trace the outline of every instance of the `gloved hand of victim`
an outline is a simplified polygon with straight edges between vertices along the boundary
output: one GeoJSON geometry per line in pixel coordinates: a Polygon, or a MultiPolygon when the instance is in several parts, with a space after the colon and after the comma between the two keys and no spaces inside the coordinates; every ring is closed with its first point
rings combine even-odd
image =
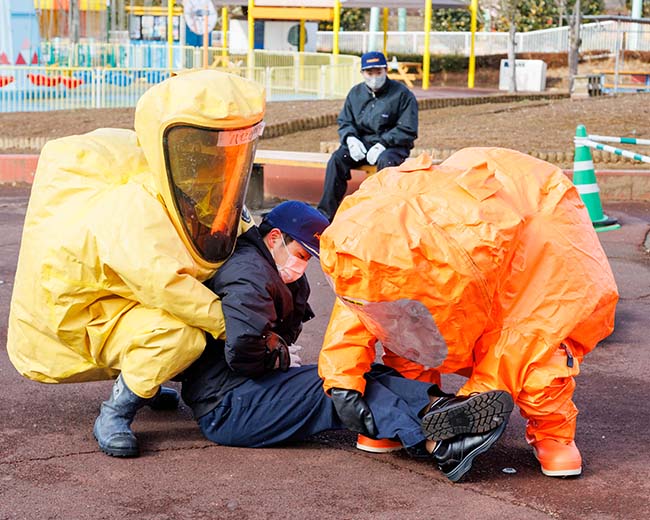
{"type": "Polygon", "coordinates": [[[353,160],[358,161],[363,160],[366,156],[367,150],[363,142],[356,137],[352,136],[347,136],[346,143],[348,148],[350,152],[350,156],[353,160]]]}
{"type": "Polygon", "coordinates": [[[339,417],[344,426],[350,430],[371,437],[376,438],[378,434],[370,408],[359,391],[337,388],[332,388],[330,393],[334,406],[339,417]]]}
{"type": "Polygon", "coordinates": [[[301,358],[298,353],[303,350],[303,346],[295,345],[295,344],[288,347],[290,358],[290,367],[298,367],[302,366],[302,362],[301,358]]]}
{"type": "Polygon", "coordinates": [[[266,347],[265,367],[271,370],[278,369],[284,372],[288,370],[291,361],[289,349],[284,339],[274,332],[270,332],[265,337],[266,347]]]}
{"type": "Polygon", "coordinates": [[[368,150],[366,158],[367,162],[371,165],[375,165],[377,161],[379,156],[386,150],[386,147],[380,143],[377,143],[368,150]]]}

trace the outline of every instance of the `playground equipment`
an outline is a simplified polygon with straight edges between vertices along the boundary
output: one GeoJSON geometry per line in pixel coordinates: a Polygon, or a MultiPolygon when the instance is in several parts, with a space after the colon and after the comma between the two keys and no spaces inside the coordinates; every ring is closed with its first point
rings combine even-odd
{"type": "Polygon", "coordinates": [[[38,62],[38,52],[40,37],[34,6],[34,0],[1,0],[0,5],[0,65],[19,65],[34,64],[38,62]]]}
{"type": "Polygon", "coordinates": [[[612,230],[621,228],[616,219],[608,217],[603,212],[590,149],[591,148],[621,156],[645,163],[650,163],[650,157],[612,146],[601,144],[603,142],[637,145],[650,145],[650,140],[633,138],[592,135],[588,135],[584,125],[578,125],[574,141],[575,145],[574,176],[573,180],[589,213],[592,222],[597,232],[612,230]]]}
{"type": "MultiPolygon", "coordinates": [[[[68,38],[72,31],[69,25],[70,0],[28,0],[36,10],[40,32],[44,40],[51,40],[57,38],[68,38]]],[[[79,38],[94,39],[102,41],[106,40],[107,22],[107,0],[78,0],[79,19],[78,32],[79,38]]]]}
{"type": "MultiPolygon", "coordinates": [[[[341,9],[343,5],[347,8],[356,8],[377,7],[377,3],[363,0],[244,0],[213,0],[217,6],[232,5],[246,5],[248,20],[248,48],[249,54],[255,47],[255,20],[295,20],[300,21],[300,38],[299,49],[304,50],[304,24],[305,20],[333,21],[333,55],[339,55],[339,35],[341,16],[341,9]]],[[[478,0],[387,0],[382,3],[385,21],[388,14],[388,8],[424,8],[424,45],[422,86],[425,90],[429,88],[430,50],[430,31],[433,8],[470,9],[471,17],[472,44],[470,58],[470,73],[468,79],[468,87],[473,88],[474,84],[473,72],[474,68],[474,34],[476,30],[476,19],[478,8],[478,0]]]]}

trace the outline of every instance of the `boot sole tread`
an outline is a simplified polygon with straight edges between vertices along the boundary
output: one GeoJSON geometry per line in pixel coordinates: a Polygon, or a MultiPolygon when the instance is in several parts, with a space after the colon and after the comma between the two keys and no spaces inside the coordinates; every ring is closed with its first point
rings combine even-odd
{"type": "Polygon", "coordinates": [[[110,456],[122,458],[131,458],[138,457],[140,453],[139,450],[139,446],[128,448],[112,448],[101,442],[100,441],[95,431],[93,435],[98,444],[98,446],[103,453],[110,456]]]}
{"type": "Polygon", "coordinates": [[[490,391],[472,396],[468,399],[437,411],[435,410],[429,412],[422,418],[422,427],[427,438],[431,440],[446,440],[462,434],[483,433],[495,429],[508,419],[514,406],[512,398],[506,391],[490,391]]]}

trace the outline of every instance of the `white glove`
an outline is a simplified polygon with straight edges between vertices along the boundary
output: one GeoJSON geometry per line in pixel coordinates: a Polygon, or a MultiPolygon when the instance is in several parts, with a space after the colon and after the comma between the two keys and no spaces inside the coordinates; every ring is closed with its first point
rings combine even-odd
{"type": "Polygon", "coordinates": [[[302,364],[302,360],[298,354],[304,347],[297,345],[290,345],[288,348],[290,356],[290,367],[300,367],[302,364]]]}
{"type": "Polygon", "coordinates": [[[368,150],[366,158],[367,162],[371,165],[375,165],[379,156],[386,150],[386,147],[381,144],[382,143],[377,143],[368,150]]]}
{"type": "Polygon", "coordinates": [[[346,143],[348,148],[350,152],[350,156],[353,160],[358,161],[363,160],[366,156],[367,150],[363,142],[356,137],[352,136],[347,136],[346,143]]]}

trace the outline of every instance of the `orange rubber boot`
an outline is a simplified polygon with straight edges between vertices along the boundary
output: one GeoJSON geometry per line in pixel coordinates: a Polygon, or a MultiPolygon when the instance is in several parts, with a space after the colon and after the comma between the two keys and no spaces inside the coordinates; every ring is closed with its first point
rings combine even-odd
{"type": "Polygon", "coordinates": [[[532,443],[534,454],[540,463],[542,473],[547,476],[556,477],[561,477],[576,476],[582,474],[582,460],[581,455],[574,441],[567,443],[551,438],[546,438],[532,443]]]}
{"type": "Polygon", "coordinates": [[[359,434],[358,435],[356,447],[363,451],[375,453],[385,453],[397,451],[403,448],[401,442],[388,439],[375,439],[359,434]]]}

